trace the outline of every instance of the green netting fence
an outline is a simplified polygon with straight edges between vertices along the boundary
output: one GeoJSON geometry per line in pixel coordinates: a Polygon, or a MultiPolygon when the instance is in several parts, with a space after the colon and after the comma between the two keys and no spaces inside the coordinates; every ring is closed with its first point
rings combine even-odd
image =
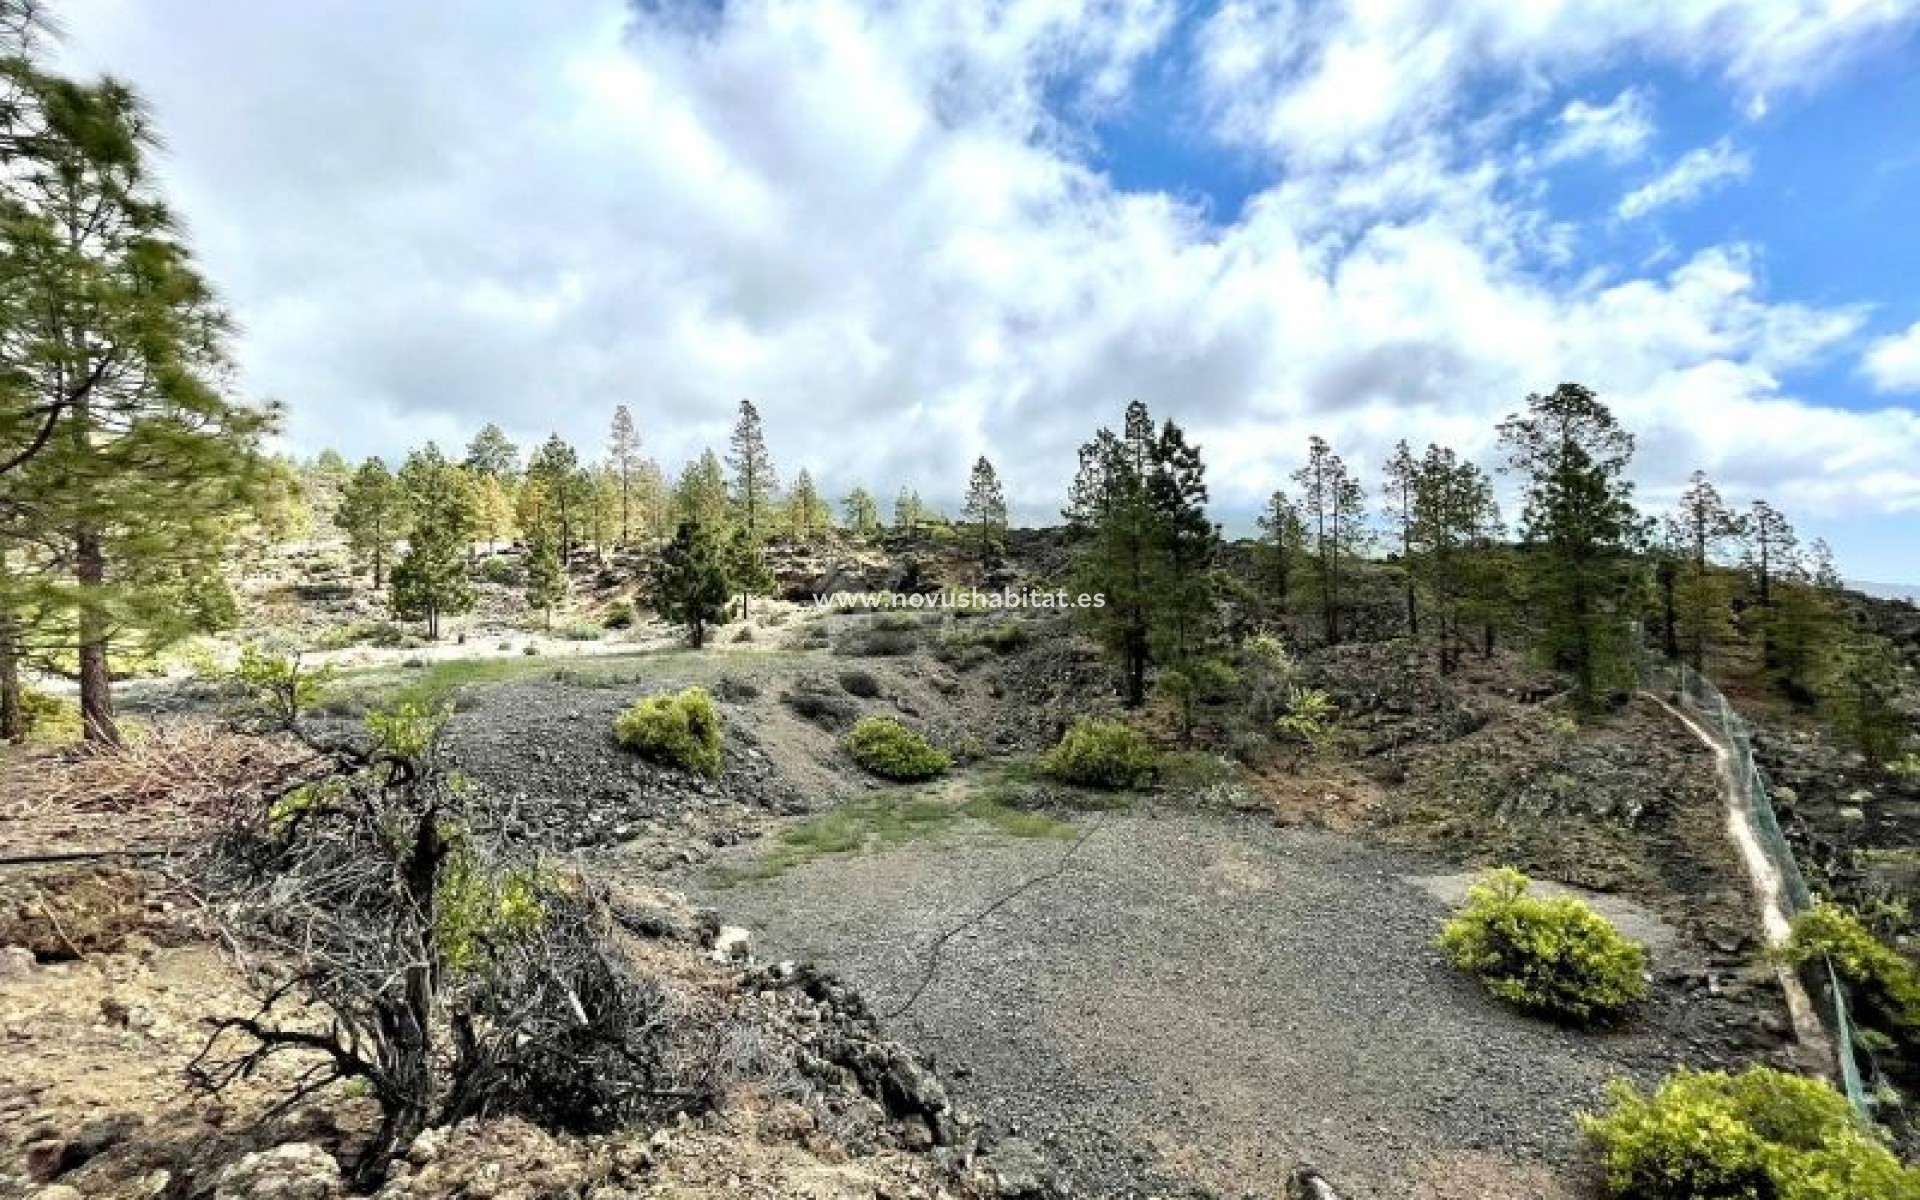
{"type": "MultiPolygon", "coordinates": [[[[1756,762],[1749,727],[1725,696],[1707,679],[1683,663],[1648,664],[1649,684],[1677,696],[1727,754],[1732,786],[1755,839],[1780,881],[1779,903],[1788,919],[1811,908],[1815,900],[1777,817],[1766,781],[1756,762]]],[[[1855,1046],[1846,993],[1829,959],[1823,957],[1802,967],[1799,977],[1834,1048],[1841,1084],[1851,1104],[1864,1119],[1871,1116],[1855,1046]]]]}

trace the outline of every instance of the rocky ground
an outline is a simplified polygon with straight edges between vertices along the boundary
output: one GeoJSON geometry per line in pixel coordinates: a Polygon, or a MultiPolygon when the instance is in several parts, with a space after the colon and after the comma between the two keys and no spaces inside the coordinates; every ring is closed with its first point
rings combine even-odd
{"type": "MultiPolygon", "coordinates": [[[[1355,1197],[1584,1199],[1591,1191],[1570,1121],[1611,1075],[1650,1079],[1675,1065],[1781,1060],[1787,1031],[1705,750],[1650,702],[1575,727],[1545,681],[1508,656],[1470,660],[1446,683],[1414,647],[1386,641],[1303,653],[1300,677],[1335,700],[1339,734],[1321,755],[1252,740],[1237,695],[1212,703],[1158,793],[1127,811],[1085,812],[1074,796],[1026,782],[1032,760],[1077,715],[1112,708],[1112,674],[1095,648],[1058,615],[827,614],[805,603],[816,591],[932,588],[955,573],[953,548],[928,538],[886,554],[811,548],[780,563],[785,600],[761,602],[696,655],[649,626],[561,643],[592,649],[558,662],[514,648],[526,621],[498,580],[468,646],[503,659],[489,680],[454,690],[448,753],[493,799],[491,829],[607,875],[654,907],[631,944],[711,1021],[738,1023],[789,1049],[712,1121],[603,1139],[560,1138],[512,1121],[432,1137],[387,1196],[993,1196],[1277,1195],[1300,1160],[1313,1161],[1355,1197]],[[1576,1035],[1508,1013],[1442,963],[1431,940],[1468,871],[1501,862],[1580,888],[1655,949],[1655,999],[1636,1020],[1607,1034],[1576,1035]],[[954,751],[962,764],[952,799],[982,792],[1067,826],[1032,838],[972,820],[871,853],[829,854],[752,879],[778,836],[823,813],[890,795],[847,760],[840,738],[864,714],[893,714],[954,751]],[[645,763],[616,746],[612,718],[640,696],[698,684],[713,693],[728,731],[723,772],[713,781],[645,763]],[[656,890],[686,888],[756,931],[756,961],[709,961],[716,923],[656,890]]],[[[94,882],[91,900],[52,909],[0,871],[0,966],[0,1126],[7,1138],[0,1196],[68,1185],[87,1195],[332,1196],[340,1186],[332,1158],[366,1123],[355,1106],[310,1107],[270,1131],[251,1127],[259,1096],[185,1100],[179,1080],[200,1016],[238,1004],[237,983],[162,882],[94,882]],[[95,942],[70,914],[122,912],[128,937],[95,942]]],[[[185,808],[144,829],[134,805],[0,813],[0,849],[62,837],[189,840],[208,810],[185,808]]],[[[249,602],[327,610],[299,629],[316,646],[377,617],[319,559],[249,602]]],[[[382,691],[418,685],[458,646],[382,646],[319,728],[340,735],[382,691]]],[[[631,594],[631,565],[580,566],[581,622],[631,594]]],[[[1066,568],[1057,537],[1034,535],[1014,585],[1050,581],[1066,568]]],[[[1877,848],[1882,814],[1902,812],[1883,789],[1834,819],[1877,848]]],[[[178,688],[147,707],[156,723],[204,711],[212,696],[178,688]]],[[[1155,708],[1139,719],[1170,742],[1174,714],[1155,708]]]]}
{"type": "Polygon", "coordinates": [[[1136,813],[1076,818],[1085,839],[1062,870],[1063,844],[976,836],[957,843],[823,859],[771,878],[716,888],[713,874],[686,873],[683,883],[760,936],[760,953],[834,963],[887,1015],[889,1032],[931,1052],[963,1101],[980,1109],[991,1136],[1036,1144],[1078,1195],[1275,1195],[1299,1160],[1313,1163],[1353,1196],[1479,1198],[1573,1196],[1582,1185],[1571,1113],[1593,1103],[1607,1077],[1653,1078],[1679,1063],[1713,1065],[1778,1054],[1787,1028],[1764,970],[1731,962],[1630,902],[1612,902],[1655,941],[1656,998],[1645,1015],[1615,1033],[1580,1035],[1511,1014],[1445,965],[1431,942],[1450,907],[1435,895],[1437,863],[1338,835],[1280,828],[1271,821],[1153,806],[1136,813]],[[992,913],[940,944],[940,938],[989,908],[992,913]],[[1035,885],[993,908],[1024,881],[1035,885]]]}
{"type": "MultiPolygon", "coordinates": [[[[371,1105],[337,1088],[270,1120],[263,1116],[294,1068],[271,1068],[213,1097],[186,1088],[186,1066],[205,1041],[207,1016],[251,1012],[245,990],[220,951],[208,943],[185,895],[152,874],[59,866],[0,881],[0,1085],[0,1196],[268,1200],[324,1200],[347,1191],[338,1162],[371,1127],[371,1105]],[[136,901],[103,907],[94,881],[136,901]]],[[[882,1196],[930,1200],[1017,1194],[1030,1164],[975,1154],[974,1123],[912,1051],[881,1036],[858,995],[828,975],[789,965],[752,967],[713,951],[718,925],[668,893],[633,888],[618,895],[615,910],[633,934],[625,947],[654,978],[666,981],[684,1027],[712,1032],[727,1048],[731,1082],[723,1108],[707,1117],[601,1137],[556,1136],[511,1119],[428,1133],[376,1194],[388,1200],[434,1197],[588,1197],[598,1200],[709,1196],[849,1200],[882,1196]]]]}

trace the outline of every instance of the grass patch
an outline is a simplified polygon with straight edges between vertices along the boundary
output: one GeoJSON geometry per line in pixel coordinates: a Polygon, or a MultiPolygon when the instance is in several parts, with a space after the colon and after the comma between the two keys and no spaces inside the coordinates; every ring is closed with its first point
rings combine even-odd
{"type": "Polygon", "coordinates": [[[586,655],[556,660],[544,657],[509,657],[448,659],[407,667],[374,667],[342,674],[316,707],[334,716],[359,716],[372,709],[410,702],[428,710],[436,709],[464,688],[545,679],[578,687],[613,688],[641,685],[662,675],[698,678],[721,668],[755,661],[791,658],[791,653],[775,650],[736,652],[721,656],[675,648],[618,654],[586,655]]]}
{"type": "Polygon", "coordinates": [[[1046,814],[1012,808],[992,794],[977,794],[963,802],[899,790],[841,806],[783,830],[768,853],[744,866],[718,868],[713,875],[719,887],[774,878],[822,857],[877,852],[919,841],[931,841],[949,832],[963,819],[981,822],[1003,836],[1025,839],[1044,838],[1069,840],[1077,835],[1073,826],[1046,814]]]}

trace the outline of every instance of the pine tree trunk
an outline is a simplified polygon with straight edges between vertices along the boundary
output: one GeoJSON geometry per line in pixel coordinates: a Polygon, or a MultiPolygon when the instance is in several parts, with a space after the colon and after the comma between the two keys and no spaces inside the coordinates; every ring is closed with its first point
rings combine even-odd
{"type": "Polygon", "coordinates": [[[1662,563],[1658,572],[1662,601],[1662,624],[1663,652],[1670,661],[1678,659],[1680,654],[1677,635],[1677,624],[1675,598],[1675,571],[1671,563],[1662,563]]]}
{"type": "Polygon", "coordinates": [[[24,740],[26,732],[14,621],[10,618],[0,618],[0,741],[17,742],[24,740]]]}
{"type": "Polygon", "coordinates": [[[99,533],[84,529],[76,537],[75,575],[82,593],[79,621],[78,658],[81,712],[83,736],[86,741],[115,746],[121,745],[121,736],[115,719],[106,641],[106,621],[97,607],[105,575],[105,564],[99,533]]]}

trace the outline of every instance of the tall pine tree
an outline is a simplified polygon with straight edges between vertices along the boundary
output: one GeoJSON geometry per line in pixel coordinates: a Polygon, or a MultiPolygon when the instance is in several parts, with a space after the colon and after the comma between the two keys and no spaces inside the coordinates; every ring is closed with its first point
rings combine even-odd
{"type": "Polygon", "coordinates": [[[12,34],[4,60],[6,184],[0,196],[0,471],[0,559],[8,560],[4,595],[12,645],[45,655],[43,666],[76,665],[85,738],[117,744],[110,657],[123,650],[148,651],[231,618],[232,605],[220,573],[221,558],[236,521],[270,486],[271,473],[259,447],[275,416],[226,395],[228,318],[183,245],[146,169],[154,137],[139,99],[118,82],[77,83],[48,75],[24,56],[27,40],[12,34]]]}
{"type": "Polygon", "coordinates": [[[1299,508],[1305,524],[1314,568],[1315,598],[1321,612],[1326,640],[1331,645],[1341,642],[1349,562],[1360,554],[1366,542],[1364,490],[1342,459],[1325,440],[1315,435],[1309,439],[1308,461],[1292,475],[1299,488],[1299,508]]]}
{"type": "Polygon", "coordinates": [[[404,499],[398,482],[381,458],[369,457],[354,473],[344,490],[334,520],[347,536],[350,556],[356,561],[365,564],[371,569],[373,586],[377,591],[384,587],[385,571],[394,544],[400,537],[404,523],[404,499]]]}
{"type": "Polygon", "coordinates": [[[410,455],[398,475],[409,518],[406,551],[394,567],[391,586],[391,605],[400,619],[423,621],[430,641],[439,639],[443,618],[472,610],[476,593],[467,575],[466,559],[473,533],[472,495],[462,470],[448,462],[436,445],[431,443],[410,455]]]}
{"type": "Polygon", "coordinates": [[[993,464],[983,455],[978,458],[971,471],[962,512],[962,520],[972,527],[972,541],[982,567],[990,566],[999,550],[1006,531],[1007,511],[1003,490],[993,464]]]}
{"type": "Polygon", "coordinates": [[[751,540],[763,541],[771,529],[770,513],[778,484],[775,470],[765,440],[763,425],[759,413],[750,400],[742,399],[725,464],[732,470],[731,497],[740,525],[751,540]]]}
{"type": "Polygon", "coordinates": [[[640,438],[631,414],[624,404],[615,408],[610,433],[608,465],[618,486],[619,504],[619,544],[625,546],[631,543],[634,511],[634,489],[639,460],[640,438]]]}
{"type": "Polygon", "coordinates": [[[1134,400],[1125,411],[1121,435],[1104,428],[1080,449],[1078,470],[1065,513],[1076,547],[1076,573],[1081,591],[1099,594],[1106,603],[1083,611],[1121,662],[1122,696],[1129,706],[1138,706],[1145,698],[1147,671],[1155,661],[1181,666],[1201,648],[1210,603],[1209,570],[1217,538],[1203,510],[1207,497],[1200,454],[1171,421],[1156,431],[1146,405],[1134,400]]]}
{"type": "Polygon", "coordinates": [[[1633,588],[1633,553],[1644,534],[1626,474],[1635,442],[1590,390],[1576,383],[1565,383],[1548,395],[1529,395],[1525,412],[1510,415],[1499,428],[1512,470],[1523,476],[1526,491],[1521,533],[1528,555],[1527,597],[1539,626],[1539,647],[1546,664],[1568,676],[1575,705],[1591,712],[1615,691],[1633,686],[1635,666],[1626,600],[1633,588]]]}

